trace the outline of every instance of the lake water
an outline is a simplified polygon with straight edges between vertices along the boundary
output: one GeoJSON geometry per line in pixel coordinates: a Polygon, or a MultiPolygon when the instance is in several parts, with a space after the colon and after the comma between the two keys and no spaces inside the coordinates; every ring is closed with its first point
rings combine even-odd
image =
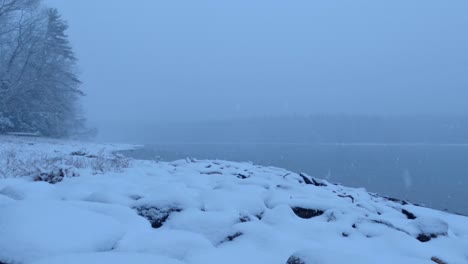
{"type": "Polygon", "coordinates": [[[430,207],[468,215],[468,145],[443,145],[403,144],[399,145],[373,144],[155,144],[147,145],[141,149],[130,151],[123,154],[131,157],[141,159],[156,159],[164,161],[168,161],[190,157],[201,159],[217,159],[237,161],[249,161],[261,165],[281,167],[296,172],[303,172],[315,177],[352,187],[364,187],[369,191],[392,197],[404,199],[430,207]]]}

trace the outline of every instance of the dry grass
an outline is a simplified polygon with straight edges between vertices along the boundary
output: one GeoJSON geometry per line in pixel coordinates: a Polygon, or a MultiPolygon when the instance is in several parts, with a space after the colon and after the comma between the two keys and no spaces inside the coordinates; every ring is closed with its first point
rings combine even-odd
{"type": "Polygon", "coordinates": [[[117,153],[108,153],[103,150],[95,154],[89,154],[84,151],[79,151],[80,155],[75,155],[79,152],[61,156],[51,156],[46,154],[36,153],[32,153],[27,156],[21,155],[15,150],[6,150],[0,152],[0,178],[32,177],[37,180],[44,180],[52,182],[57,181],[57,178],[72,177],[79,176],[78,170],[83,169],[90,169],[94,174],[98,174],[113,171],[120,171],[130,166],[131,160],[117,153]]]}

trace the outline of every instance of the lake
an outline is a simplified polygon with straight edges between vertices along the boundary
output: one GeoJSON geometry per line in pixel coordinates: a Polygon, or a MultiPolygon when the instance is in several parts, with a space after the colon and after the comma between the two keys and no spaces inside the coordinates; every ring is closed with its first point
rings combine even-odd
{"type": "Polygon", "coordinates": [[[267,144],[207,143],[185,144],[150,144],[140,149],[124,152],[127,156],[140,159],[151,159],[169,161],[190,157],[200,159],[218,159],[236,161],[249,161],[260,165],[281,167],[296,172],[303,172],[315,177],[352,187],[364,187],[369,191],[392,197],[403,199],[437,209],[468,215],[468,145],[444,144],[294,144],[267,144]]]}

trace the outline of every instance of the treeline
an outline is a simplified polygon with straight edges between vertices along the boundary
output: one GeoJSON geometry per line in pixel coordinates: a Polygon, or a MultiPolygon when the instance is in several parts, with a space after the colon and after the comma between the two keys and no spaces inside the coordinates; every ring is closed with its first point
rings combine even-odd
{"type": "Polygon", "coordinates": [[[85,121],[81,114],[78,102],[83,93],[80,89],[80,81],[77,76],[77,61],[66,34],[68,26],[57,10],[43,5],[40,0],[0,0],[0,133],[10,133],[14,132],[29,133],[34,133],[44,136],[63,137],[75,133],[85,133],[85,121]]]}
{"type": "Polygon", "coordinates": [[[148,134],[144,137],[146,142],[209,142],[220,143],[224,142],[235,143],[374,143],[422,143],[449,144],[468,143],[468,118],[464,117],[434,116],[407,116],[393,117],[338,115],[316,115],[314,116],[298,116],[271,118],[263,118],[232,120],[186,124],[168,124],[145,130],[148,134]]]}

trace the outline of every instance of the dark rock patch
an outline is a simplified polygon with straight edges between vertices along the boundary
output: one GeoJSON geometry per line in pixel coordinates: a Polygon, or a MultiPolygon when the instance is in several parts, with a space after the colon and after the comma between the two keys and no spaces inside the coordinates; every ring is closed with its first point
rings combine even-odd
{"type": "Polygon", "coordinates": [[[239,173],[238,175],[237,173],[237,178],[242,179],[246,179],[250,177],[239,173]]]}
{"type": "Polygon", "coordinates": [[[212,175],[221,175],[224,173],[217,171],[213,171],[209,172],[205,172],[201,174],[212,175]]]}
{"type": "Polygon", "coordinates": [[[325,212],[322,210],[310,209],[298,207],[293,207],[292,209],[295,214],[299,217],[304,219],[308,219],[322,215],[325,212]]]}
{"type": "Polygon", "coordinates": [[[432,261],[438,264],[447,264],[447,263],[436,257],[432,257],[431,260],[432,261]]]}
{"type": "Polygon", "coordinates": [[[350,198],[352,202],[353,204],[355,200],[353,196],[349,195],[338,195],[338,197],[343,198],[350,198]]]}
{"type": "Polygon", "coordinates": [[[399,199],[386,196],[382,196],[376,193],[369,193],[372,197],[379,198],[381,198],[387,201],[389,201],[397,203],[403,205],[408,205],[409,203],[407,201],[399,199]]]}
{"type": "Polygon", "coordinates": [[[313,185],[314,183],[303,174],[301,172],[300,177],[302,178],[305,183],[305,184],[309,185],[313,185]]]}
{"type": "Polygon", "coordinates": [[[239,219],[240,222],[243,223],[250,222],[251,220],[249,216],[241,216],[239,219]]]}
{"type": "Polygon", "coordinates": [[[139,206],[141,207],[136,207],[134,208],[140,216],[144,217],[146,219],[150,222],[152,227],[156,229],[162,227],[169,217],[173,212],[181,212],[182,210],[178,208],[160,209],[156,207],[150,206],[139,206]]]}
{"type": "Polygon", "coordinates": [[[262,213],[255,215],[258,219],[258,220],[262,220],[263,216],[264,213],[262,211],[262,213]]]}
{"type": "Polygon", "coordinates": [[[417,218],[414,214],[404,209],[402,209],[402,213],[407,217],[407,219],[413,220],[417,218]]]}
{"type": "Polygon", "coordinates": [[[143,197],[139,195],[130,195],[130,198],[133,200],[137,201],[142,199],[143,197]]]}
{"type": "Polygon", "coordinates": [[[417,240],[418,240],[423,243],[428,242],[432,239],[434,239],[438,237],[438,235],[436,234],[420,234],[417,236],[417,240]]]}
{"type": "Polygon", "coordinates": [[[294,256],[292,256],[287,260],[286,264],[307,264],[306,262],[299,257],[292,255],[294,256]]]}
{"type": "Polygon", "coordinates": [[[308,176],[303,173],[302,174],[301,172],[300,177],[304,180],[305,184],[309,185],[313,185],[319,187],[323,187],[327,186],[327,185],[314,179],[314,178],[309,179],[308,176]]]}
{"type": "Polygon", "coordinates": [[[46,182],[52,184],[56,184],[63,181],[65,177],[75,177],[80,176],[76,173],[75,173],[73,169],[60,169],[54,170],[48,173],[42,173],[34,178],[35,183],[36,182],[46,182]]]}
{"type": "Polygon", "coordinates": [[[243,233],[239,232],[237,232],[233,234],[226,237],[220,244],[226,243],[227,242],[231,242],[238,238],[239,237],[243,235],[243,233]]]}
{"type": "Polygon", "coordinates": [[[382,197],[386,200],[401,204],[402,205],[409,205],[407,204],[409,203],[404,200],[399,199],[390,197],[384,197],[386,196],[382,197]]]}
{"type": "Polygon", "coordinates": [[[70,154],[73,156],[86,156],[87,154],[86,152],[82,151],[75,151],[70,154]]]}

